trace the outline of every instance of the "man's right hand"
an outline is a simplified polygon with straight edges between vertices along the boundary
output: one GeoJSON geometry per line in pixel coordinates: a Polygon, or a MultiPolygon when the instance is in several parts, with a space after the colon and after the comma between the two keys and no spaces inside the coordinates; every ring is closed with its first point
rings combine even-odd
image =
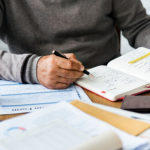
{"type": "Polygon", "coordinates": [[[40,84],[50,89],[62,89],[66,88],[74,82],[83,75],[84,66],[77,60],[74,54],[64,54],[70,59],[65,59],[54,55],[52,54],[53,55],[43,56],[41,57],[38,62],[37,67],[37,78],[40,84]]]}

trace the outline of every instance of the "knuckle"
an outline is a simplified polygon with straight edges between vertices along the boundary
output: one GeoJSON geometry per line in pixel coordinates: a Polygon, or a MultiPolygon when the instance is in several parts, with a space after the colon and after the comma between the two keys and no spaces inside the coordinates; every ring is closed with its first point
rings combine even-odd
{"type": "Polygon", "coordinates": [[[67,70],[63,70],[62,69],[61,74],[63,77],[67,77],[68,75],[68,71],[67,70]]]}
{"type": "Polygon", "coordinates": [[[69,78],[73,78],[74,75],[70,70],[67,74],[68,79],[69,78]]]}
{"type": "Polygon", "coordinates": [[[72,80],[70,79],[66,79],[66,82],[69,86],[72,82],[72,80]]]}
{"type": "Polygon", "coordinates": [[[62,82],[68,84],[70,82],[66,79],[68,78],[64,78],[63,77],[62,82]]]}
{"type": "Polygon", "coordinates": [[[75,72],[74,74],[74,78],[76,78],[76,79],[81,77],[83,74],[82,72],[75,72]]]}
{"type": "Polygon", "coordinates": [[[70,57],[75,58],[76,58],[75,54],[71,53],[70,56],[70,57]]]}
{"type": "Polygon", "coordinates": [[[79,77],[82,77],[83,76],[83,72],[79,72],[79,77]]]}
{"type": "Polygon", "coordinates": [[[55,62],[55,56],[54,55],[50,55],[49,59],[49,63],[52,64],[56,63],[55,62]]]}
{"type": "Polygon", "coordinates": [[[68,70],[69,69],[73,68],[73,62],[72,61],[68,61],[67,68],[68,66],[68,70]]]}
{"type": "Polygon", "coordinates": [[[76,57],[74,53],[67,53],[66,56],[71,59],[76,59],[76,57]]]}

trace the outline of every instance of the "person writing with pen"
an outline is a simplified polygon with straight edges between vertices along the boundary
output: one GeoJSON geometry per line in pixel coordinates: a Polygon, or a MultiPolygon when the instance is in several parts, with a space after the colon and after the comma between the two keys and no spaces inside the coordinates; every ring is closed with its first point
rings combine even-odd
{"type": "Polygon", "coordinates": [[[141,46],[150,48],[150,16],[147,15],[142,5],[140,0],[94,0],[96,1],[88,0],[44,0],[25,0],[21,1],[15,0],[0,0],[0,36],[3,41],[9,45],[9,52],[1,50],[0,53],[0,79],[16,81],[23,83],[39,83],[48,88],[53,89],[61,89],[66,88],[82,76],[85,69],[100,65],[107,64],[110,60],[120,56],[119,38],[116,29],[116,24],[119,29],[123,31],[124,36],[128,39],[130,45],[136,48],[141,46]],[[60,51],[67,59],[51,54],[53,49],[60,51]]]}

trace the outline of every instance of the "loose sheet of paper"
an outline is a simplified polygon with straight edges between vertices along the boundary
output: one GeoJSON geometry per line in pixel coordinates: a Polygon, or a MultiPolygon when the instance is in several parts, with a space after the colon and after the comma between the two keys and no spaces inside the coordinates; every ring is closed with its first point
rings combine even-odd
{"type": "Polygon", "coordinates": [[[19,117],[5,121],[1,123],[0,124],[0,141],[5,138],[12,137],[21,132],[24,132],[31,129],[41,126],[47,125],[51,122],[57,119],[62,120],[70,126],[74,128],[79,131],[81,131],[89,136],[96,136],[102,134],[102,132],[109,129],[117,133],[119,136],[123,144],[124,149],[127,150],[134,148],[146,142],[146,141],[140,138],[137,138],[126,133],[102,121],[96,119],[82,112],[68,103],[62,102],[64,103],[53,104],[48,108],[32,113],[19,117]]]}
{"type": "Polygon", "coordinates": [[[69,102],[76,99],[84,101],[90,102],[90,99],[88,97],[80,87],[72,85],[72,86],[66,89],[62,90],[51,90],[44,87],[38,84],[22,84],[15,82],[0,80],[0,114],[13,114],[18,113],[31,112],[35,110],[41,109],[50,105],[54,103],[57,103],[61,101],[65,101],[69,102]]]}
{"type": "Polygon", "coordinates": [[[44,125],[36,128],[31,129],[18,135],[12,136],[14,137],[8,137],[0,141],[0,148],[3,146],[2,150],[5,148],[5,150],[34,150],[50,150],[48,149],[57,150],[89,150],[93,149],[96,150],[103,149],[107,150],[114,149],[120,149],[122,146],[121,140],[119,138],[117,134],[110,130],[106,130],[102,131],[100,135],[95,137],[92,137],[80,130],[80,131],[70,126],[65,122],[63,120],[57,119],[58,120],[51,121],[48,125],[44,125]],[[107,140],[107,145],[106,143],[107,140]]]}
{"type": "Polygon", "coordinates": [[[62,120],[57,119],[53,121],[52,121],[47,125],[42,126],[37,128],[31,129],[29,131],[25,132],[20,135],[16,136],[13,138],[6,138],[0,141],[0,145],[2,145],[9,150],[50,150],[48,149],[57,150],[63,150],[61,149],[67,150],[71,150],[73,147],[77,146],[81,143],[85,142],[90,139],[91,139],[91,137],[81,131],[76,130],[78,129],[73,128],[67,124],[62,120]]]}
{"type": "Polygon", "coordinates": [[[133,112],[125,110],[119,109],[121,108],[116,108],[100,104],[93,103],[89,103],[92,105],[105,110],[111,112],[115,113],[116,114],[130,118],[139,120],[144,121],[148,123],[150,123],[150,114],[145,114],[133,112]]]}

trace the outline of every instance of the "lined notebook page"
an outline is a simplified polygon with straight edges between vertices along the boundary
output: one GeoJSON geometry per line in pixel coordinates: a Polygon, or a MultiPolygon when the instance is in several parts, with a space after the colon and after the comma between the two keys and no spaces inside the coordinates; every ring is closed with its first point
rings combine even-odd
{"type": "Polygon", "coordinates": [[[120,96],[124,96],[124,94],[130,94],[130,91],[134,90],[137,88],[143,87],[143,86],[148,84],[147,82],[135,77],[116,70],[108,67],[106,66],[99,66],[88,70],[94,75],[95,78],[91,79],[86,76],[84,76],[80,79],[76,83],[92,91],[109,99],[114,100],[119,96],[119,98],[121,93],[122,95],[120,96]]]}
{"type": "Polygon", "coordinates": [[[150,77],[149,79],[150,73],[150,49],[144,48],[139,48],[135,50],[128,53],[109,62],[108,65],[110,67],[121,71],[137,77],[147,81],[150,83],[150,77]],[[129,63],[132,62],[134,63],[129,63]]]}

